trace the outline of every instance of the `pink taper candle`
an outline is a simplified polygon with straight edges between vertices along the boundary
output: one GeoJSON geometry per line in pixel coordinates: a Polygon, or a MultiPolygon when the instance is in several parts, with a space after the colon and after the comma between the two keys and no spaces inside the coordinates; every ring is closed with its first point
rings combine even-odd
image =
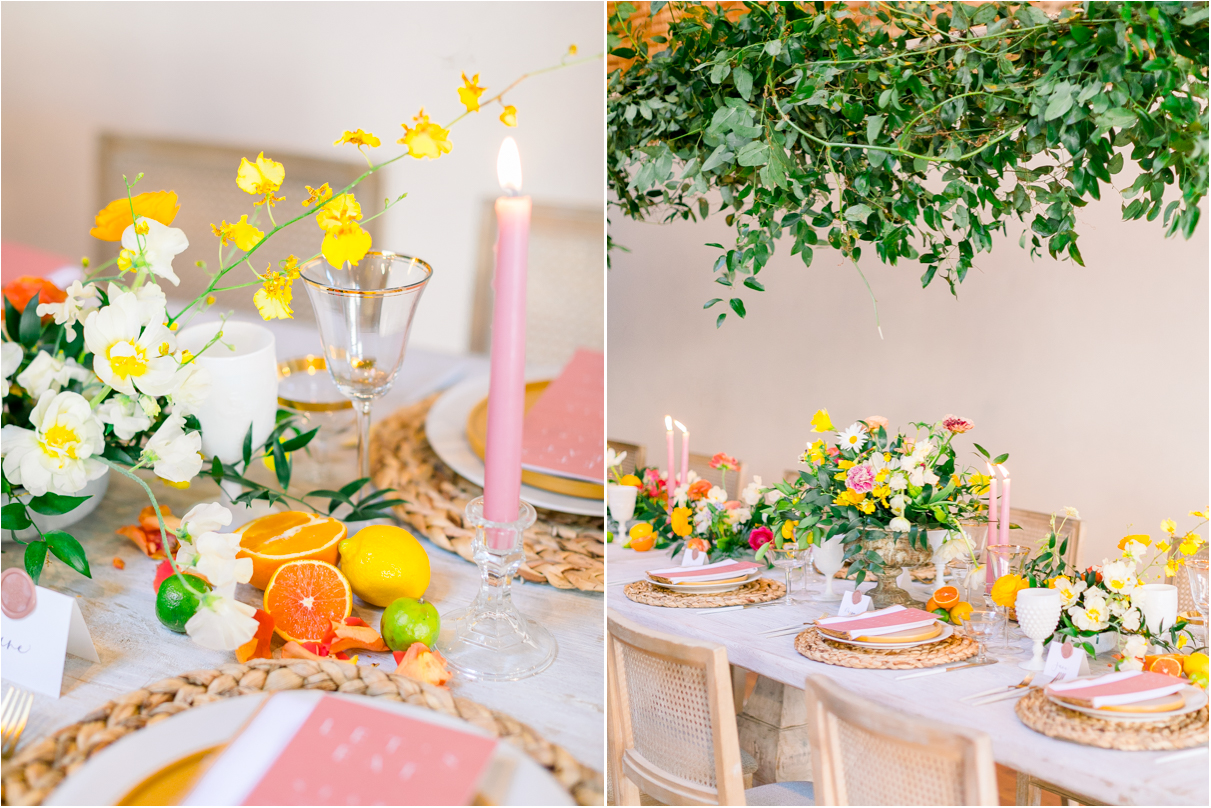
{"type": "Polygon", "coordinates": [[[999,525],[1000,535],[999,544],[1010,544],[1010,501],[1011,485],[1007,468],[1002,465],[998,467],[1003,476],[1003,481],[1000,499],[1000,523],[999,525]]]}
{"type": "MultiPolygon", "coordinates": [[[[988,498],[988,517],[986,539],[986,547],[999,542],[999,534],[997,518],[998,481],[995,470],[992,465],[988,464],[989,487],[988,498]]],[[[991,557],[986,548],[986,583],[991,584],[995,581],[990,561],[991,557]]]]}
{"type": "Polygon", "coordinates": [[[674,421],[675,424],[681,432],[682,437],[681,444],[682,449],[680,470],[678,479],[679,485],[685,485],[688,483],[689,465],[689,450],[688,441],[689,433],[686,427],[679,421],[674,421]]]}
{"type": "Polygon", "coordinates": [[[677,486],[674,462],[675,458],[674,441],[673,420],[670,416],[666,415],[665,421],[666,427],[667,453],[667,470],[666,485],[668,493],[668,501],[671,508],[673,492],[677,486]]]}
{"type": "MultiPolygon", "coordinates": [[[[518,195],[521,185],[520,158],[515,141],[509,136],[503,141],[498,158],[498,178],[506,194],[495,201],[498,235],[495,247],[494,302],[490,367],[490,381],[485,458],[484,515],[491,522],[515,522],[518,518],[520,498],[522,435],[525,401],[525,356],[527,253],[531,199],[518,195]]],[[[500,548],[508,536],[488,537],[489,546],[500,548]]]]}

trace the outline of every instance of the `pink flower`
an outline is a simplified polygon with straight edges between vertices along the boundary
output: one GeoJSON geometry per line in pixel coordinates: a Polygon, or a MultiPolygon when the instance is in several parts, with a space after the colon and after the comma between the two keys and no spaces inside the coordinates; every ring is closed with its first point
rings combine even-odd
{"type": "Polygon", "coordinates": [[[710,461],[709,466],[714,469],[721,469],[734,470],[738,469],[738,462],[736,458],[729,456],[721,452],[715,454],[710,461]]]}
{"type": "Polygon", "coordinates": [[[723,508],[726,510],[734,510],[740,508],[742,504],[740,501],[734,500],[723,502],[723,508]]]}
{"type": "Polygon", "coordinates": [[[887,418],[880,416],[871,416],[864,419],[868,432],[875,433],[881,427],[886,430],[889,422],[887,418]]]}
{"type": "Polygon", "coordinates": [[[943,427],[953,433],[960,434],[971,430],[974,425],[971,421],[948,414],[943,420],[943,427]]]}
{"type": "Polygon", "coordinates": [[[768,526],[759,526],[751,531],[748,539],[751,549],[755,551],[766,544],[772,541],[774,537],[773,532],[768,526]]]}
{"type": "Polygon", "coordinates": [[[875,473],[870,465],[862,464],[851,467],[848,471],[846,481],[847,487],[859,493],[868,493],[874,488],[875,473]]]}

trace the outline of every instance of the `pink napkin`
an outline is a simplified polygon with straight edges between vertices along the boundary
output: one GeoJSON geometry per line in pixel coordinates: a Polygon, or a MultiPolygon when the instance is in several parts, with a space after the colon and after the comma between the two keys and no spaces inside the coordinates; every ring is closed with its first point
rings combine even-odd
{"type": "Polygon", "coordinates": [[[1088,700],[1095,709],[1107,706],[1116,706],[1132,704],[1176,693],[1186,686],[1186,682],[1175,677],[1160,673],[1141,671],[1122,671],[1091,679],[1070,681],[1049,685],[1048,690],[1053,694],[1075,699],[1088,700]]]}
{"type": "Polygon", "coordinates": [[[525,415],[523,426],[522,467],[527,470],[600,484],[604,483],[604,355],[600,352],[580,349],[525,415]]]}
{"type": "Polygon", "coordinates": [[[827,628],[832,631],[846,632],[851,640],[861,636],[879,636],[916,628],[923,628],[937,621],[937,616],[920,609],[903,607],[898,605],[852,617],[848,616],[827,618],[817,621],[817,625],[827,628]]]}
{"type": "Polygon", "coordinates": [[[691,580],[698,581],[722,580],[735,577],[763,567],[763,565],[751,562],[741,562],[726,560],[712,564],[695,567],[674,567],[646,572],[650,577],[669,580],[674,582],[691,580]]]}

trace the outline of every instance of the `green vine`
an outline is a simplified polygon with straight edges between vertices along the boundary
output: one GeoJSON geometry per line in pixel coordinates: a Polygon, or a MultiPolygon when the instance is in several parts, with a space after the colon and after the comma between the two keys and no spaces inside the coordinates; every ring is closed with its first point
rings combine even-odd
{"type": "Polygon", "coordinates": [[[747,3],[741,12],[687,3],[651,3],[651,16],[669,5],[672,18],[666,36],[648,36],[648,19],[627,2],[611,6],[608,37],[611,55],[631,62],[611,69],[608,93],[608,178],[614,205],[635,220],[699,219],[722,212],[737,235],[734,248],[719,248],[713,271],[735,315],[746,316],[741,287],[764,292],[759,275],[784,237],[808,267],[816,247],[827,244],[857,264],[867,243],[884,263],[918,262],[924,288],[940,276],[954,295],[981,252],[991,252],[994,233],[1007,234],[1011,218],[1024,223],[1020,246],[1082,264],[1075,210],[1101,197],[1103,184],[1119,188],[1124,220],[1161,218],[1166,235],[1193,235],[1208,182],[1208,8],[1205,2],[1088,2],[1064,9],[1054,21],[1033,5],[1021,3],[870,3],[859,9],[829,2],[747,3]],[[1114,183],[1128,161],[1140,171],[1129,185],[1114,183]],[[716,211],[706,196],[716,190],[723,200],[716,211]]]}

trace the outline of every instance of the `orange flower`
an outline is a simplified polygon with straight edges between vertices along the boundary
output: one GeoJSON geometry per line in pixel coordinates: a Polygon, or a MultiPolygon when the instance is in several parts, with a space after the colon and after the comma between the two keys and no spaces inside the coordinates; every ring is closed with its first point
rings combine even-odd
{"type": "MultiPolygon", "coordinates": [[[[3,287],[3,295],[19,313],[23,311],[36,292],[39,297],[39,304],[46,303],[62,303],[66,298],[66,293],[51,282],[42,278],[33,276],[20,276],[3,287]]],[[[43,323],[53,318],[48,314],[43,316],[43,323]]]]}
{"type": "Polygon", "coordinates": [[[1127,544],[1134,541],[1150,547],[1151,542],[1151,537],[1146,534],[1134,534],[1123,537],[1117,545],[1120,551],[1126,549],[1127,544]]]}
{"type": "Polygon", "coordinates": [[[424,643],[414,642],[399,660],[395,673],[401,675],[436,686],[444,686],[453,676],[447,668],[446,659],[436,650],[430,650],[424,643]]]}
{"type": "Polygon", "coordinates": [[[995,604],[1008,608],[1015,606],[1017,592],[1023,589],[1031,588],[1029,582],[1021,576],[1015,575],[1004,575],[995,581],[992,588],[991,596],[995,604]]]}
{"type": "Polygon", "coordinates": [[[710,492],[712,485],[709,480],[699,479],[689,486],[688,493],[688,497],[692,500],[697,500],[703,498],[710,492]]]}
{"type": "Polygon", "coordinates": [[[715,454],[709,462],[710,468],[717,469],[736,470],[738,467],[738,462],[735,458],[721,452],[715,454]]]}
{"type": "Polygon", "coordinates": [[[133,224],[132,205],[135,215],[153,219],[167,226],[172,223],[179,210],[178,196],[174,191],[158,191],[139,194],[130,199],[123,197],[110,202],[106,207],[96,214],[95,225],[90,231],[90,235],[105,241],[119,242],[126,228],[133,224]]]}

